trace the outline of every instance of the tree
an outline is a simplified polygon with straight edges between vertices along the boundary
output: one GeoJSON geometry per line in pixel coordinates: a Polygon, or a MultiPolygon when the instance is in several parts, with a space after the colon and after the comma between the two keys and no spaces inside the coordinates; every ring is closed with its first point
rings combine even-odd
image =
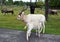
{"type": "Polygon", "coordinates": [[[1,0],[1,4],[4,5],[5,5],[6,0],[1,0]]]}
{"type": "Polygon", "coordinates": [[[49,0],[49,5],[51,8],[55,7],[53,8],[58,7],[56,8],[60,7],[60,0],[49,0]]]}
{"type": "Polygon", "coordinates": [[[36,7],[41,7],[45,4],[41,1],[37,2],[36,3],[36,7]]]}
{"type": "Polygon", "coordinates": [[[14,5],[18,5],[23,6],[24,4],[24,2],[22,1],[17,1],[13,2],[14,5]]]}
{"type": "Polygon", "coordinates": [[[19,1],[19,5],[23,6],[24,4],[24,2],[23,1],[19,1]]]}
{"type": "Polygon", "coordinates": [[[48,9],[49,5],[48,4],[48,0],[45,0],[45,16],[47,21],[48,19],[48,9]]]}
{"type": "Polygon", "coordinates": [[[11,5],[13,4],[13,0],[8,0],[8,4],[11,5]]]}
{"type": "Polygon", "coordinates": [[[16,1],[12,4],[16,5],[19,5],[19,1],[16,1]]]}
{"type": "Polygon", "coordinates": [[[24,3],[28,6],[30,6],[30,2],[26,2],[24,3]]]}

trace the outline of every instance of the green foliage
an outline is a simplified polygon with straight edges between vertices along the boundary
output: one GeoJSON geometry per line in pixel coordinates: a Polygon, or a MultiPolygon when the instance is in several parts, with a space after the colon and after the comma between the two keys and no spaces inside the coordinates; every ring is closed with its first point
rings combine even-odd
{"type": "Polygon", "coordinates": [[[12,4],[16,5],[19,5],[19,1],[16,1],[12,4]]]}
{"type": "Polygon", "coordinates": [[[40,2],[36,2],[36,7],[41,7],[45,4],[41,1],[40,2]]]}
{"type": "Polygon", "coordinates": [[[12,5],[13,4],[13,0],[8,0],[8,5],[12,5]]]}
{"type": "MultiPolygon", "coordinates": [[[[15,6],[13,7],[9,6],[10,9],[11,7],[14,11],[14,15],[13,15],[9,13],[5,15],[4,16],[4,12],[3,15],[0,10],[0,28],[11,29],[21,30],[25,30],[24,27],[26,25],[23,21],[19,20],[16,19],[18,14],[22,9],[22,7],[20,6],[15,6]]],[[[60,9],[58,12],[58,15],[49,15],[48,21],[46,23],[46,32],[44,33],[49,34],[59,34],[60,36],[60,9]]],[[[39,14],[45,14],[44,10],[40,10],[39,8],[36,8],[35,11],[36,15],[37,14],[41,13],[39,14]]],[[[30,12],[29,7],[25,12],[25,14],[29,14],[30,12]]],[[[4,6],[3,6],[4,8],[6,7],[4,6]]]]}
{"type": "Polygon", "coordinates": [[[2,0],[2,3],[5,4],[5,1],[7,0],[2,0]]]}
{"type": "Polygon", "coordinates": [[[6,0],[0,0],[0,6],[2,2],[3,6],[4,4],[5,6],[6,0]]]}
{"type": "Polygon", "coordinates": [[[23,6],[24,4],[24,2],[22,1],[17,1],[13,2],[14,5],[18,5],[23,6]]]}
{"type": "Polygon", "coordinates": [[[52,7],[60,7],[60,0],[49,0],[49,6],[52,7]]]}
{"type": "Polygon", "coordinates": [[[24,3],[28,6],[30,6],[30,2],[26,2],[24,3]]]}
{"type": "Polygon", "coordinates": [[[19,5],[23,6],[24,4],[24,2],[23,1],[19,1],[19,5]]]}

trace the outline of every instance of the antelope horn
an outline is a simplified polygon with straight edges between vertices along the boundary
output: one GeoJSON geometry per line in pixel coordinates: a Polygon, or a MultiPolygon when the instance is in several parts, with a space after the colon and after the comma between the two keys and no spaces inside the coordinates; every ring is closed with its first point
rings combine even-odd
{"type": "Polygon", "coordinates": [[[24,7],[19,14],[19,15],[23,14],[21,13],[27,9],[28,8],[24,9],[24,7]]]}

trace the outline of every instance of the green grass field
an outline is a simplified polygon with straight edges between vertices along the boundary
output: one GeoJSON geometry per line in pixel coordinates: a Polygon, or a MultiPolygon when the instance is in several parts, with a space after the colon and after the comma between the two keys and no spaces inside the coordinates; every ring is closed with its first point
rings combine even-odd
{"type": "MultiPolygon", "coordinates": [[[[19,12],[22,8],[23,7],[11,7],[14,11],[14,15],[11,15],[10,13],[6,15],[2,14],[0,10],[0,28],[10,29],[19,30],[24,30],[25,23],[20,20],[17,20],[16,18],[19,12]]],[[[60,11],[58,11],[58,15],[49,15],[48,22],[46,22],[46,32],[44,33],[49,34],[55,34],[60,35],[60,11]]],[[[39,13],[44,14],[44,10],[41,10],[37,9],[36,8],[35,13],[39,13]]],[[[28,8],[25,12],[26,14],[30,13],[28,8]]]]}

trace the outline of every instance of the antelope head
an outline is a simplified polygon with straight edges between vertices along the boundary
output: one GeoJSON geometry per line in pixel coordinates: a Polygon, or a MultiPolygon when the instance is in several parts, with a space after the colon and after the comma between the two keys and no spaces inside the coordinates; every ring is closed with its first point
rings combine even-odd
{"type": "Polygon", "coordinates": [[[28,8],[23,8],[19,14],[18,14],[17,18],[18,20],[23,19],[24,13],[24,11],[28,8]]]}
{"type": "Polygon", "coordinates": [[[20,12],[17,17],[18,20],[23,19],[24,15],[24,12],[20,12]]]}

